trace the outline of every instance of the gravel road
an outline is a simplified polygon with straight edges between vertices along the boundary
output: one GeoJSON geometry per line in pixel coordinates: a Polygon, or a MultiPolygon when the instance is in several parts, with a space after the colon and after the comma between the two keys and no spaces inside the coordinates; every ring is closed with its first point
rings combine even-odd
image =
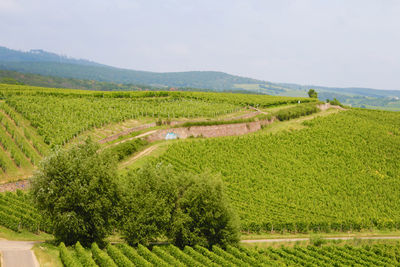
{"type": "Polygon", "coordinates": [[[37,242],[31,241],[16,241],[0,240],[0,248],[2,259],[2,266],[7,267],[39,267],[39,264],[31,248],[37,242]]]}

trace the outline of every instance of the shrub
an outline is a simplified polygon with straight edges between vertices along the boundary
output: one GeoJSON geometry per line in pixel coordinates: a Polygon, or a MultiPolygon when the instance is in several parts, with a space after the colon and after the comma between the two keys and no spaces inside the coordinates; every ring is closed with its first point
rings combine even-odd
{"type": "Polygon", "coordinates": [[[93,257],[98,265],[101,267],[117,267],[117,266],[107,253],[100,249],[96,243],[93,243],[91,248],[93,257]]]}
{"type": "Polygon", "coordinates": [[[109,244],[107,247],[107,251],[110,256],[118,266],[130,267],[134,267],[135,266],[119,249],[109,244]]]}
{"type": "Polygon", "coordinates": [[[297,106],[284,109],[278,111],[273,114],[278,120],[283,121],[303,116],[308,115],[315,113],[319,111],[318,107],[317,109],[315,102],[310,104],[305,104],[297,105],[297,106]]]}
{"type": "Polygon", "coordinates": [[[82,266],[71,254],[68,250],[63,242],[61,242],[59,246],[60,256],[62,263],[67,267],[78,267],[82,266]]]}
{"type": "Polygon", "coordinates": [[[84,143],[74,146],[68,150],[57,150],[51,155],[45,159],[32,181],[32,195],[39,209],[43,212],[43,216],[49,218],[53,226],[55,238],[69,245],[74,244],[79,241],[86,246],[94,242],[101,242],[111,232],[114,221],[118,213],[119,196],[115,179],[117,175],[115,162],[106,155],[98,153],[98,146],[89,140],[84,143]]]}
{"type": "Polygon", "coordinates": [[[97,265],[89,253],[85,251],[85,249],[81,246],[80,242],[77,242],[75,245],[75,250],[77,255],[80,260],[80,261],[84,267],[96,267],[97,265]]]}
{"type": "Polygon", "coordinates": [[[124,214],[121,226],[124,237],[131,245],[146,244],[161,236],[165,236],[174,244],[182,248],[188,245],[193,245],[197,244],[208,247],[217,244],[224,246],[238,242],[238,224],[225,195],[221,178],[211,173],[206,173],[195,175],[174,171],[172,167],[161,164],[148,165],[138,171],[134,171],[128,174],[128,184],[123,202],[124,214]]]}

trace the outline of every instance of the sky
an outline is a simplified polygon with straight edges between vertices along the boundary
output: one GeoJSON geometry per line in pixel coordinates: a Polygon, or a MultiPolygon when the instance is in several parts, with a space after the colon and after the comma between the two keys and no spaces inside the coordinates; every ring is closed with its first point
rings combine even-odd
{"type": "Polygon", "coordinates": [[[67,0],[0,0],[0,46],[21,50],[40,49],[77,58],[82,58],[117,67],[160,72],[203,70],[223,71],[232,74],[276,82],[342,87],[364,87],[400,90],[400,0],[258,0],[189,0],[67,0]]]}

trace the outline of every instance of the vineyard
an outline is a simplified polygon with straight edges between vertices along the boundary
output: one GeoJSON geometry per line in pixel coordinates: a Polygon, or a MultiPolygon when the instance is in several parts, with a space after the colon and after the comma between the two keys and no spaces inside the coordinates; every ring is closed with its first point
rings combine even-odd
{"type": "Polygon", "coordinates": [[[34,168],[34,166],[38,164],[43,156],[48,153],[48,147],[44,142],[42,137],[37,134],[35,129],[31,126],[29,122],[4,103],[0,101],[0,179],[11,176],[16,178],[20,177],[24,177],[30,174],[34,168]]]}
{"type": "Polygon", "coordinates": [[[30,201],[27,195],[21,191],[17,191],[17,193],[0,193],[0,225],[10,229],[16,232],[20,232],[21,230],[25,230],[31,232],[36,233],[40,231],[51,231],[48,225],[30,201]]]}
{"type": "Polygon", "coordinates": [[[398,266],[400,263],[400,244],[378,244],[357,246],[343,245],[345,246],[331,245],[326,245],[321,247],[313,246],[303,246],[257,249],[246,248],[241,246],[237,247],[228,246],[226,251],[214,245],[211,250],[199,246],[191,247],[187,246],[182,250],[172,245],[154,246],[151,250],[145,247],[140,245],[136,248],[131,247],[125,244],[109,245],[102,251],[95,242],[89,251],[85,249],[78,243],[73,247],[67,249],[63,243],[59,247],[61,259],[65,267],[76,266],[99,266],[103,267],[122,266],[225,266],[321,266],[398,266]]]}
{"type": "Polygon", "coordinates": [[[244,107],[250,105],[264,106],[281,105],[303,101],[313,101],[309,99],[267,96],[260,96],[236,94],[227,94],[188,92],[97,92],[41,88],[25,86],[0,85],[0,93],[9,107],[15,110],[24,116],[44,139],[46,144],[57,145],[64,144],[84,131],[101,127],[108,123],[119,122],[129,119],[151,118],[155,120],[159,118],[212,118],[235,112],[244,107]]]}
{"type": "Polygon", "coordinates": [[[29,86],[0,84],[0,180],[11,180],[30,176],[37,165],[53,146],[66,144],[72,139],[85,132],[100,128],[111,123],[118,123],[129,120],[136,120],[138,124],[163,120],[203,118],[204,119],[216,118],[242,110],[248,105],[265,107],[289,104],[293,103],[315,101],[307,98],[297,98],[270,96],[264,95],[260,96],[239,94],[187,92],[149,92],[145,91],[127,92],[103,92],[63,89],[55,89],[29,86]]]}
{"type": "Polygon", "coordinates": [[[242,230],[249,231],[298,232],[321,231],[346,231],[366,229],[400,229],[400,199],[398,193],[400,189],[400,113],[364,110],[352,110],[325,117],[321,117],[303,123],[308,127],[302,130],[291,132],[284,132],[272,135],[267,132],[262,132],[247,136],[194,140],[174,144],[157,160],[171,163],[178,170],[198,172],[210,170],[221,174],[225,182],[226,189],[234,207],[241,220],[242,230]]]}

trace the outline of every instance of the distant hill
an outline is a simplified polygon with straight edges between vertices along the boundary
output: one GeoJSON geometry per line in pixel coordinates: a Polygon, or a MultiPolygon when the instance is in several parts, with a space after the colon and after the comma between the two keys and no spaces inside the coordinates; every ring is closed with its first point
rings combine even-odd
{"type": "MultiPolygon", "coordinates": [[[[27,73],[5,70],[0,70],[0,84],[28,85],[53,88],[64,88],[88,90],[103,91],[157,91],[166,90],[173,91],[177,90],[182,91],[192,91],[213,92],[216,90],[209,89],[186,87],[181,87],[177,88],[171,87],[157,87],[146,85],[130,84],[107,82],[103,82],[94,80],[90,80],[71,78],[66,78],[54,76],[48,76],[37,74],[27,73]]],[[[256,93],[240,89],[234,89],[230,90],[224,90],[223,92],[255,94],[256,93]]]]}
{"type": "Polygon", "coordinates": [[[208,88],[217,90],[234,89],[236,84],[266,83],[263,81],[236,76],[221,72],[209,71],[199,71],[181,72],[161,73],[131,70],[112,67],[84,60],[78,60],[39,50],[32,50],[28,52],[17,51],[2,47],[0,47],[0,69],[4,69],[28,73],[35,73],[50,76],[54,76],[111,82],[119,83],[144,84],[154,86],[185,87],[208,88]]]}
{"type": "MultiPolygon", "coordinates": [[[[172,87],[187,88],[198,88],[203,90],[222,91],[245,91],[253,93],[287,96],[305,96],[309,88],[315,89],[319,94],[320,100],[336,98],[345,104],[350,106],[396,110],[400,110],[400,91],[390,90],[379,90],[367,88],[341,88],[281,83],[276,83],[238,76],[228,74],[223,72],[206,71],[173,72],[163,73],[133,70],[117,68],[81,59],[75,59],[40,50],[33,50],[26,52],[0,47],[0,69],[48,76],[101,82],[92,88],[86,85],[86,89],[100,90],[119,90],[136,90],[137,86],[131,85],[146,85],[150,88],[168,88],[172,87]]],[[[65,87],[84,89],[78,86],[67,86],[71,83],[71,79],[65,87]]],[[[35,84],[25,81],[26,84],[48,86],[45,84],[35,84]]]]}
{"type": "Polygon", "coordinates": [[[101,64],[82,59],[76,59],[64,56],[38,49],[31,50],[27,52],[15,50],[0,46],[0,62],[55,62],[69,64],[75,64],[91,66],[104,66],[101,64]]]}

